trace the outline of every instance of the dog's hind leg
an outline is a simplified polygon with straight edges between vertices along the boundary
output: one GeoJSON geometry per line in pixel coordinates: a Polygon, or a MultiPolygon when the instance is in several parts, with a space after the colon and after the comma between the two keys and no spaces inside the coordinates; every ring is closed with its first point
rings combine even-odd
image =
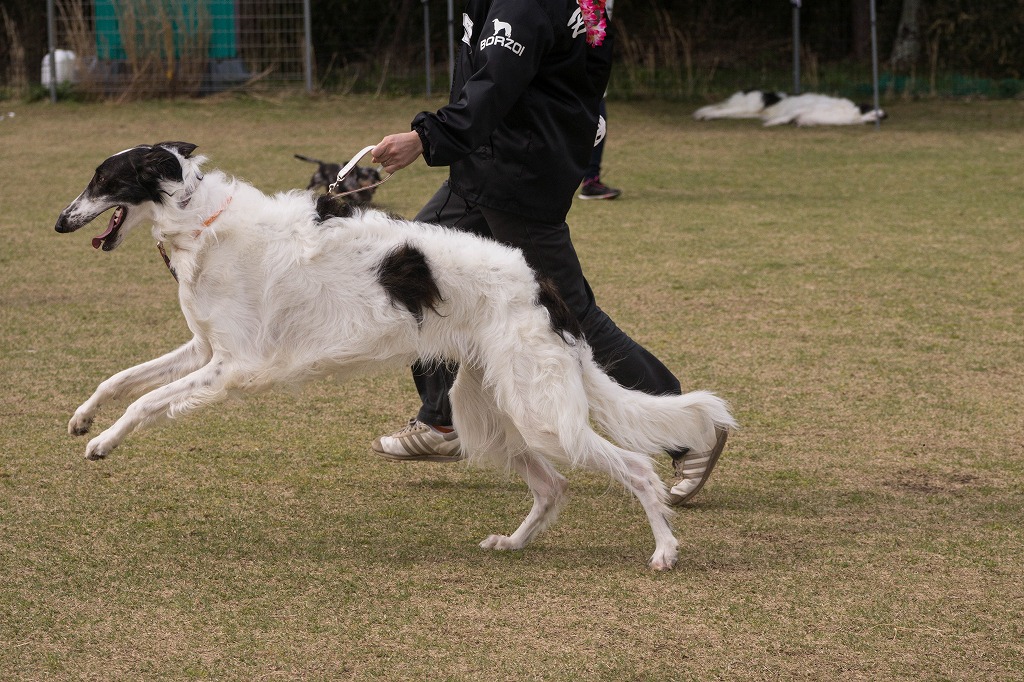
{"type": "Polygon", "coordinates": [[[586,467],[605,472],[618,481],[638,499],[645,511],[655,539],[656,547],[648,565],[655,570],[668,570],[674,567],[678,558],[678,542],[673,534],[669,521],[672,513],[667,504],[667,492],[664,484],[658,475],[649,456],[625,450],[614,445],[589,429],[581,440],[581,446],[591,452],[596,452],[598,456],[587,457],[584,461],[586,467]]]}
{"type": "Polygon", "coordinates": [[[209,361],[211,354],[207,346],[194,337],[190,342],[165,355],[117,373],[101,383],[87,401],[78,408],[68,425],[68,432],[72,435],[78,436],[86,434],[90,428],[96,413],[103,404],[111,400],[134,398],[148,391],[178,379],[200,368],[209,361]]]}
{"type": "Polygon", "coordinates": [[[656,541],[656,547],[648,565],[655,570],[670,570],[676,565],[678,558],[678,542],[673,533],[669,521],[672,513],[666,502],[667,498],[665,486],[655,471],[651,462],[645,455],[641,459],[631,460],[627,466],[628,479],[621,481],[637,498],[643,506],[656,541]]]}
{"type": "Polygon", "coordinates": [[[534,503],[528,515],[514,533],[509,536],[492,534],[480,543],[481,548],[501,550],[515,550],[523,548],[538,534],[555,521],[566,498],[567,480],[545,459],[530,452],[514,457],[512,464],[513,468],[526,482],[534,498],[534,503]]]}
{"type": "Polygon", "coordinates": [[[145,394],[132,403],[116,422],[89,442],[86,449],[86,458],[93,460],[104,458],[132,432],[170,418],[180,416],[200,407],[218,402],[228,397],[228,388],[238,377],[232,377],[223,359],[214,357],[212,361],[195,371],[170,383],[145,394]]]}

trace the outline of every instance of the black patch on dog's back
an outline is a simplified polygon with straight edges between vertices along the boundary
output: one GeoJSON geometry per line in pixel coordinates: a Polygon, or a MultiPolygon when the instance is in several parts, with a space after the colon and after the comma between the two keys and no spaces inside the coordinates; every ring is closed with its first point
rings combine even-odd
{"type": "Polygon", "coordinates": [[[584,335],[579,321],[569,308],[559,293],[553,280],[537,273],[536,277],[539,287],[537,303],[546,308],[548,312],[552,329],[568,342],[568,336],[583,340],[584,335]]]}
{"type": "Polygon", "coordinates": [[[783,98],[776,92],[763,92],[762,95],[762,101],[765,108],[772,106],[780,102],[783,98]]]}
{"type": "Polygon", "coordinates": [[[405,244],[391,251],[380,263],[377,273],[379,282],[394,304],[401,304],[413,315],[419,325],[423,323],[424,311],[428,308],[436,313],[436,305],[442,301],[442,297],[423,253],[409,244],[405,244]]]}
{"type": "Polygon", "coordinates": [[[318,217],[318,222],[323,222],[331,218],[337,217],[346,218],[351,217],[353,213],[353,207],[341,198],[330,194],[322,194],[317,198],[316,205],[316,210],[318,217]]]}

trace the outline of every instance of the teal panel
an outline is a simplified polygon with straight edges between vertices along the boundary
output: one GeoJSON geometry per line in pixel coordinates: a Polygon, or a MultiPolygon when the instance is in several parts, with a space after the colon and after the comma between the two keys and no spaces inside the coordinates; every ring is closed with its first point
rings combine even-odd
{"type": "MultiPolygon", "coordinates": [[[[183,37],[194,37],[200,28],[200,16],[208,16],[208,57],[217,60],[237,57],[237,34],[235,0],[93,0],[96,36],[97,57],[101,60],[126,60],[118,18],[118,9],[132,3],[135,13],[142,18],[152,16],[156,7],[162,2],[168,16],[172,17],[175,51],[179,50],[183,37]]],[[[135,31],[136,35],[143,35],[142,26],[135,31]]]]}
{"type": "Polygon", "coordinates": [[[126,58],[121,41],[121,37],[118,27],[118,20],[113,0],[94,0],[94,11],[97,57],[101,60],[122,60],[126,58]]]}
{"type": "Polygon", "coordinates": [[[235,4],[235,0],[207,0],[207,6],[211,17],[212,31],[210,39],[209,57],[213,59],[220,59],[233,58],[237,56],[237,38],[235,4]]]}

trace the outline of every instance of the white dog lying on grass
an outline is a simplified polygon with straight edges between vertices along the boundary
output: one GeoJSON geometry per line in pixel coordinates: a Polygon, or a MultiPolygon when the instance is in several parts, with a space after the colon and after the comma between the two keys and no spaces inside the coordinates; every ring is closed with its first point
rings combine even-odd
{"type": "Polygon", "coordinates": [[[775,104],[766,108],[760,115],[766,127],[792,123],[798,126],[849,125],[872,123],[886,118],[885,112],[870,105],[864,104],[858,105],[847,99],[809,93],[797,96],[785,97],[775,104]]]}
{"type": "Polygon", "coordinates": [[[700,108],[693,115],[694,119],[699,120],[732,119],[743,119],[760,118],[765,109],[778,103],[787,97],[785,93],[756,90],[744,90],[733,94],[727,100],[700,108]]]}
{"type": "Polygon", "coordinates": [[[787,97],[785,93],[748,90],[735,93],[722,102],[702,107],[692,114],[696,120],[733,119],[745,119],[760,118],[765,126],[774,126],[792,123],[799,126],[852,125],[871,123],[887,118],[885,111],[866,104],[858,105],[847,99],[811,93],[787,97]]]}

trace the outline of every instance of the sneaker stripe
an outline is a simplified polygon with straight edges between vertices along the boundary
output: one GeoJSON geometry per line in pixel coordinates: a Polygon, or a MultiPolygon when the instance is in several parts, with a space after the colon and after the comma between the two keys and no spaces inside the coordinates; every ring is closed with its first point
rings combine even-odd
{"type": "Polygon", "coordinates": [[[422,455],[429,454],[430,449],[424,438],[423,433],[412,433],[406,438],[399,441],[405,450],[412,455],[422,455]]]}
{"type": "Polygon", "coordinates": [[[724,448],[729,432],[723,429],[716,429],[717,437],[716,443],[710,452],[697,454],[691,457],[684,457],[682,462],[677,461],[675,465],[677,473],[681,475],[682,480],[678,481],[671,489],[669,495],[669,504],[678,505],[687,502],[701,490],[711,475],[724,448]]]}
{"type": "Polygon", "coordinates": [[[683,477],[689,478],[693,475],[699,475],[703,473],[711,459],[710,456],[704,456],[690,461],[685,459],[682,468],[683,477]]]}

